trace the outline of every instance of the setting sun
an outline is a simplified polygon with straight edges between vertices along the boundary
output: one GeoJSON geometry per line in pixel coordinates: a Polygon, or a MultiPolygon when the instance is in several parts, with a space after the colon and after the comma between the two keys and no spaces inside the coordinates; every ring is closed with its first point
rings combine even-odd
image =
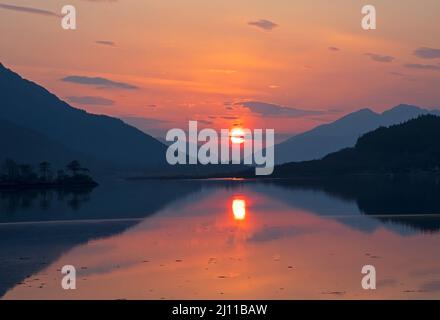
{"type": "Polygon", "coordinates": [[[232,143],[239,144],[244,143],[245,139],[244,138],[244,132],[242,128],[235,128],[231,130],[231,139],[232,143]]]}

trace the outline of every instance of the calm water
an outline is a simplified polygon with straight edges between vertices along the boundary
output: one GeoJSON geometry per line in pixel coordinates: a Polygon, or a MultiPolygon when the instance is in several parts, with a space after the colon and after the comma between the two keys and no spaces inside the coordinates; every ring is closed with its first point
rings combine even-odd
{"type": "Polygon", "coordinates": [[[58,193],[50,192],[0,193],[0,295],[5,299],[276,299],[413,298],[440,298],[440,203],[440,185],[435,181],[370,180],[360,182],[344,181],[308,182],[204,181],[108,181],[92,191],[58,193]],[[375,265],[377,272],[377,291],[366,291],[361,288],[361,267],[368,264],[375,265]],[[73,264],[77,270],[77,290],[64,291],[61,287],[61,267],[73,264]]]}

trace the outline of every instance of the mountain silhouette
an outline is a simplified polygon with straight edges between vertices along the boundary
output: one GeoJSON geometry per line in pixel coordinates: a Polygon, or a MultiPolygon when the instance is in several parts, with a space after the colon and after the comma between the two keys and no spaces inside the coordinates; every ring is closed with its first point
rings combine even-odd
{"type": "MultiPolygon", "coordinates": [[[[37,133],[32,141],[45,147],[48,155],[44,160],[53,161],[61,155],[78,154],[115,168],[126,169],[143,169],[166,164],[165,157],[166,147],[161,143],[152,137],[118,119],[109,116],[92,114],[71,106],[40,86],[23,78],[0,64],[0,119],[7,120],[0,125],[15,125],[14,131],[18,134],[19,127],[29,131],[22,131],[22,138],[37,133]]],[[[2,135],[2,146],[8,144],[9,153],[20,155],[20,158],[26,156],[26,149],[29,157],[33,157],[32,152],[42,152],[38,146],[21,145],[17,142],[15,146],[6,140],[14,141],[7,135],[2,135]]]]}
{"type": "Polygon", "coordinates": [[[347,174],[390,173],[406,173],[435,172],[440,173],[440,130],[440,117],[433,115],[423,115],[404,123],[387,127],[381,127],[360,137],[354,148],[347,148],[328,155],[320,160],[316,160],[285,164],[276,166],[273,176],[278,177],[321,176],[347,174]]]}
{"type": "Polygon", "coordinates": [[[28,163],[37,164],[42,161],[50,159],[51,163],[57,167],[63,167],[73,159],[77,159],[82,162],[87,163],[96,168],[99,164],[95,160],[83,154],[71,150],[59,142],[54,141],[39,133],[30,129],[24,128],[14,124],[6,120],[0,119],[0,143],[1,157],[0,161],[7,159],[13,159],[19,163],[28,163]]]}
{"type": "Polygon", "coordinates": [[[345,148],[354,146],[358,138],[362,135],[383,126],[388,126],[401,123],[427,113],[440,115],[439,110],[428,110],[415,106],[402,104],[382,113],[377,113],[369,109],[363,109],[347,115],[331,123],[319,126],[311,130],[295,136],[275,146],[275,159],[277,164],[292,162],[312,160],[319,159],[330,153],[345,148]]]}

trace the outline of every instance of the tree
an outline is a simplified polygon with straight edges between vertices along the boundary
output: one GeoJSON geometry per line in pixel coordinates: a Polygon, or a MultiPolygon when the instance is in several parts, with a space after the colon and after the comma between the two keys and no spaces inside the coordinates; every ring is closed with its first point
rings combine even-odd
{"type": "Polygon", "coordinates": [[[8,180],[16,180],[19,176],[19,167],[17,163],[14,160],[10,159],[6,159],[3,165],[3,168],[6,174],[8,180]]]}
{"type": "Polygon", "coordinates": [[[64,170],[58,170],[57,173],[57,180],[60,181],[64,180],[66,178],[66,174],[65,174],[64,170]]]}
{"type": "Polygon", "coordinates": [[[28,164],[21,164],[19,167],[21,178],[24,180],[30,180],[32,177],[34,175],[32,166],[28,164]]]}
{"type": "Polygon", "coordinates": [[[47,180],[48,175],[50,168],[50,163],[46,161],[44,161],[39,164],[40,174],[41,172],[41,177],[45,180],[47,180]]]}
{"type": "Polygon", "coordinates": [[[81,166],[79,162],[80,161],[75,160],[71,162],[65,167],[69,170],[67,171],[71,171],[73,176],[77,176],[78,172],[81,170],[81,166]]]}

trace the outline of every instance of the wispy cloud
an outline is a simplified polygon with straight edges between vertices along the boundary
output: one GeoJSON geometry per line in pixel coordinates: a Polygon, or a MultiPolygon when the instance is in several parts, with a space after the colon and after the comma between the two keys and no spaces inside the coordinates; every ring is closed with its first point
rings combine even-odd
{"type": "Polygon", "coordinates": [[[61,14],[58,14],[52,11],[31,7],[20,6],[14,5],[4,4],[0,4],[0,8],[2,9],[14,11],[19,12],[28,13],[46,16],[57,17],[61,17],[61,14]]]}
{"type": "Polygon", "coordinates": [[[426,70],[439,71],[440,69],[440,65],[424,64],[419,64],[411,63],[409,64],[408,64],[403,65],[407,68],[413,69],[426,70]]]}
{"type": "Polygon", "coordinates": [[[207,71],[211,73],[228,74],[232,74],[237,72],[236,70],[228,69],[208,69],[207,71]]]}
{"type": "Polygon", "coordinates": [[[373,53],[365,53],[365,55],[370,57],[373,61],[387,63],[389,63],[395,60],[395,57],[390,56],[386,55],[382,55],[373,53]]]}
{"type": "Polygon", "coordinates": [[[97,96],[68,96],[70,97],[66,97],[66,98],[69,102],[84,105],[94,105],[107,106],[114,105],[114,101],[112,100],[97,96]]]}
{"type": "Polygon", "coordinates": [[[213,121],[202,119],[198,119],[197,121],[202,124],[207,125],[212,125],[213,123],[213,121]]]}
{"type": "Polygon", "coordinates": [[[264,19],[260,19],[255,21],[250,21],[249,20],[248,25],[254,26],[267,31],[270,31],[279,26],[275,23],[269,20],[264,19]]]}
{"type": "Polygon", "coordinates": [[[332,46],[328,47],[328,50],[336,52],[341,50],[340,49],[340,48],[332,46]]]}
{"type": "Polygon", "coordinates": [[[432,280],[434,281],[427,282],[422,285],[420,289],[421,291],[428,292],[440,292],[440,280],[432,280]]]}
{"type": "Polygon", "coordinates": [[[114,42],[112,41],[102,40],[98,40],[94,42],[97,44],[98,44],[106,46],[114,47],[116,46],[114,42]]]}
{"type": "Polygon", "coordinates": [[[122,119],[128,123],[132,124],[136,124],[136,126],[141,126],[139,127],[145,126],[158,125],[156,124],[163,123],[168,123],[169,121],[167,120],[151,118],[142,117],[132,116],[124,116],[120,118],[122,119]]]}
{"type": "Polygon", "coordinates": [[[96,77],[80,76],[72,75],[61,79],[61,81],[79,84],[83,85],[98,86],[96,87],[111,89],[111,88],[122,89],[133,90],[138,89],[138,87],[127,83],[122,82],[118,82],[104,78],[100,77],[96,77]]]}
{"type": "Polygon", "coordinates": [[[310,110],[306,110],[287,107],[275,104],[268,103],[256,101],[248,101],[244,102],[238,102],[234,104],[240,106],[241,106],[258,115],[268,117],[301,117],[315,115],[321,115],[327,113],[324,111],[310,110]]]}
{"type": "Polygon", "coordinates": [[[415,55],[420,58],[425,59],[433,59],[440,58],[440,49],[425,47],[420,47],[414,51],[414,55],[415,55]]]}
{"type": "Polygon", "coordinates": [[[400,77],[404,77],[408,75],[398,72],[390,72],[390,74],[396,76],[400,77]]]}
{"type": "Polygon", "coordinates": [[[239,118],[236,116],[221,116],[222,119],[229,120],[236,120],[239,118]]]}

